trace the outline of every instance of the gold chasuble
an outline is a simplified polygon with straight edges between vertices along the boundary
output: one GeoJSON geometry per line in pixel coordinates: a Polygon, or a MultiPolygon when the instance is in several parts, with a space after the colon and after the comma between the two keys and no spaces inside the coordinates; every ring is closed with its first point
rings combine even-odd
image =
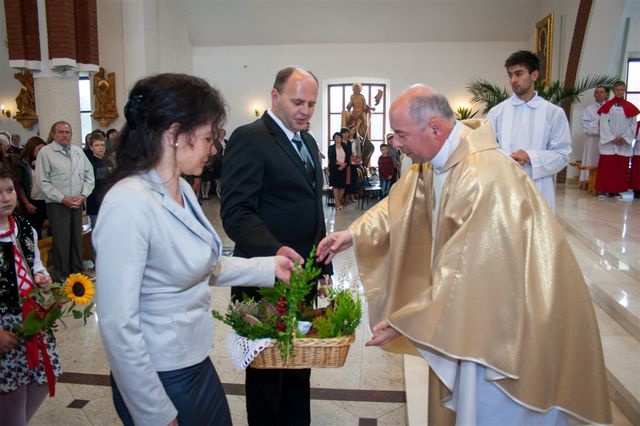
{"type": "MultiPolygon", "coordinates": [[[[389,351],[416,354],[415,346],[426,347],[451,358],[479,363],[506,376],[494,382],[515,401],[538,412],[557,407],[587,422],[612,423],[600,337],[591,300],[579,267],[561,228],[539,192],[521,167],[498,149],[491,126],[477,120],[466,122],[459,133],[460,143],[442,169],[450,172],[443,186],[438,212],[433,212],[432,167],[427,163],[414,165],[392,189],[390,195],[367,212],[350,227],[359,270],[368,302],[371,327],[385,319],[403,335],[384,346],[389,351]],[[431,232],[434,215],[437,222],[435,238],[431,232]]],[[[440,389],[429,390],[445,397],[451,393],[439,381],[440,389]]],[[[440,402],[440,408],[430,404],[430,415],[444,410],[440,402]]]]}

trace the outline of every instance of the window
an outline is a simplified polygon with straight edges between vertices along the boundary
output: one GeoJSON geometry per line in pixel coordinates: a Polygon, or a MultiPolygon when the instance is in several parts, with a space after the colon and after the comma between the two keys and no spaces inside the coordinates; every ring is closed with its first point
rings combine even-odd
{"type": "Polygon", "coordinates": [[[89,76],[79,76],[79,95],[80,107],[81,129],[81,137],[82,147],[85,148],[85,136],[93,131],[91,112],[91,82],[89,76]]]}
{"type": "Polygon", "coordinates": [[[636,58],[634,59],[629,59],[628,63],[627,78],[627,100],[640,108],[640,58],[636,58]]]}
{"type": "MultiPolygon", "coordinates": [[[[377,166],[377,160],[380,154],[379,146],[385,140],[386,128],[386,85],[379,83],[362,83],[362,93],[368,105],[375,109],[370,116],[369,133],[369,137],[374,146],[374,151],[371,157],[370,165],[377,166]],[[378,105],[375,105],[375,97],[380,89],[383,94],[378,105]]],[[[352,83],[328,84],[328,122],[329,126],[328,139],[328,145],[332,144],[332,136],[335,132],[339,132],[342,127],[342,114],[349,102],[352,92],[352,83]]]]}

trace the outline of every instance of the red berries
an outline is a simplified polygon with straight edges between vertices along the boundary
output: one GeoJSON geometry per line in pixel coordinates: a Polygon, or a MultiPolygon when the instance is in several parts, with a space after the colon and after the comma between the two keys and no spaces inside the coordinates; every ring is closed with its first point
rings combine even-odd
{"type": "Polygon", "coordinates": [[[287,314],[288,309],[287,308],[287,304],[284,295],[281,295],[277,303],[277,318],[276,327],[278,331],[283,332],[287,329],[282,317],[287,314]]]}

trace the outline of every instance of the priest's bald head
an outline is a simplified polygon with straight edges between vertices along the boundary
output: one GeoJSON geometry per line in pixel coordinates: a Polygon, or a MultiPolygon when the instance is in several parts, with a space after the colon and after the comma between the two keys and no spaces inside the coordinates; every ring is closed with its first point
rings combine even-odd
{"type": "Polygon", "coordinates": [[[393,141],[393,146],[399,148],[415,162],[423,162],[431,160],[438,152],[448,137],[455,125],[455,117],[447,99],[443,96],[438,94],[433,88],[422,84],[418,84],[410,87],[392,102],[390,110],[390,122],[395,134],[393,141]]]}

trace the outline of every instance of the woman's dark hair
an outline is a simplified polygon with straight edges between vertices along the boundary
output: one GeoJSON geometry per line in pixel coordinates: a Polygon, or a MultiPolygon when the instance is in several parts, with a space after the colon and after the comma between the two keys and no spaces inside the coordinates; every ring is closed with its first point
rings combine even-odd
{"type": "Polygon", "coordinates": [[[5,178],[13,179],[14,177],[12,172],[10,168],[4,164],[0,162],[0,179],[7,179],[5,178]]]}
{"type": "Polygon", "coordinates": [[[118,133],[118,130],[114,128],[110,128],[106,133],[106,138],[109,139],[110,135],[114,133],[118,133]]]}
{"type": "Polygon", "coordinates": [[[202,79],[184,74],[170,74],[166,73],[147,77],[137,82],[132,89],[124,109],[126,123],[122,129],[115,150],[116,168],[111,178],[111,186],[122,179],[137,173],[149,170],[157,164],[162,154],[162,135],[174,123],[180,125],[178,134],[190,134],[200,126],[211,122],[214,130],[226,120],[226,107],[222,94],[202,79]]]}
{"type": "Polygon", "coordinates": [[[335,141],[337,136],[341,137],[342,139],[342,135],[341,132],[335,132],[332,137],[332,141],[333,140],[335,141]]]}
{"type": "Polygon", "coordinates": [[[46,145],[46,143],[43,139],[38,136],[34,136],[29,139],[25,145],[24,149],[21,154],[20,157],[24,160],[30,165],[36,159],[34,154],[36,149],[39,145],[46,145]]]}

